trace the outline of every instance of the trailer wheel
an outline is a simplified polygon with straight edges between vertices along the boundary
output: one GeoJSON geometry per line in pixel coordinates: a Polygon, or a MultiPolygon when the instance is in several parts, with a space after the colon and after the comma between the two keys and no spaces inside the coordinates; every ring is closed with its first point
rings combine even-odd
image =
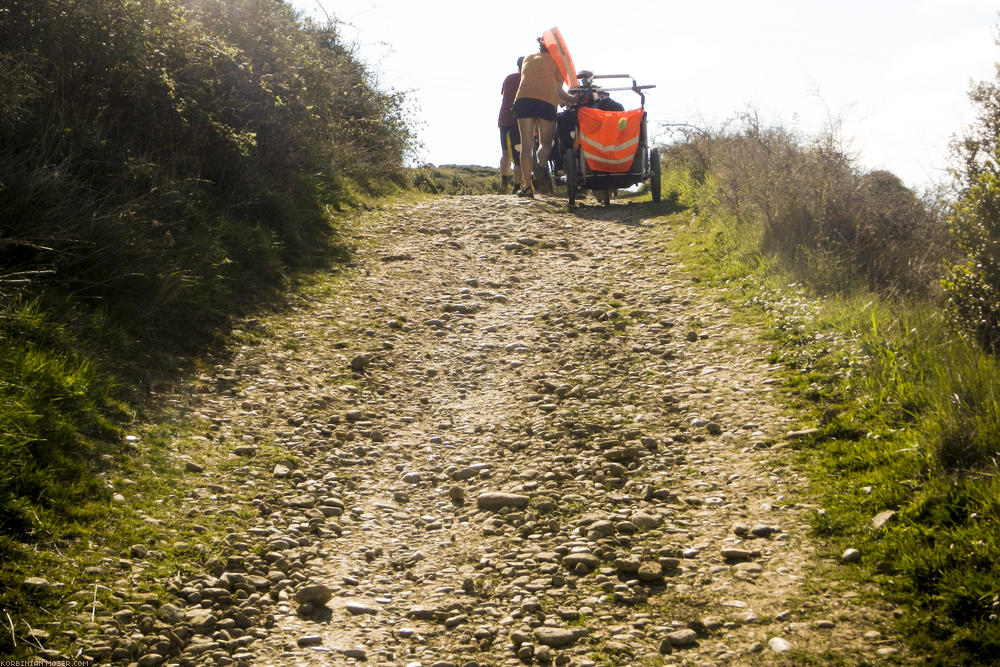
{"type": "Polygon", "coordinates": [[[568,201],[568,207],[571,211],[575,209],[577,192],[576,175],[577,166],[576,164],[575,153],[573,149],[567,149],[564,154],[563,164],[565,173],[568,201]]]}
{"type": "Polygon", "coordinates": [[[653,202],[659,202],[661,199],[661,178],[660,161],[658,148],[652,148],[649,152],[650,169],[651,173],[650,188],[653,202]]]}

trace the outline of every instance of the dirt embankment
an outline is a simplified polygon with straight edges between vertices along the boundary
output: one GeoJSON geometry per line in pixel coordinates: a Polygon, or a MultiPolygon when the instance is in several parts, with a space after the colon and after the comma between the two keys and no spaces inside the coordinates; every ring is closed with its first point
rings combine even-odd
{"type": "Polygon", "coordinates": [[[261,323],[274,335],[241,353],[211,380],[212,391],[180,399],[221,446],[217,458],[190,467],[195,486],[211,482],[216,493],[188,494],[176,516],[197,516],[233,488],[249,489],[260,518],[227,539],[230,556],[212,561],[207,572],[171,582],[175,600],[115,620],[123,640],[111,641],[112,620],[83,652],[147,663],[317,665],[571,665],[794,664],[829,653],[847,663],[901,659],[901,648],[879,634],[884,612],[860,609],[812,569],[817,560],[807,532],[812,507],[799,496],[802,479],[778,454],[795,422],[784,410],[764,345],[697,288],[669,251],[670,220],[648,204],[587,205],[570,215],[559,199],[468,195],[388,208],[364,223],[354,274],[284,319],[261,323]],[[287,451],[288,461],[274,466],[273,452],[287,451]]]}

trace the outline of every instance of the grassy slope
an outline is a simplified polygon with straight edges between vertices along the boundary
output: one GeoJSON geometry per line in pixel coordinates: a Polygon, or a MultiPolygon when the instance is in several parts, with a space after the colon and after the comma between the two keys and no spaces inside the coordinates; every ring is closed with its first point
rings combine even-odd
{"type": "Polygon", "coordinates": [[[1000,365],[952,333],[936,308],[917,302],[889,302],[868,291],[821,298],[794,282],[794,272],[759,251],[754,231],[729,221],[685,213],[676,218],[681,228],[675,248],[707,288],[767,329],[773,342],[772,360],[786,367],[786,387],[805,428],[814,429],[808,437],[793,442],[801,464],[807,468],[825,508],[814,525],[829,557],[835,559],[848,547],[858,548],[864,556],[858,567],[839,570],[848,578],[878,582],[880,594],[899,606],[898,628],[930,665],[988,665],[1000,654],[1000,490],[995,467],[963,469],[963,447],[975,453],[1000,441],[1000,365]],[[872,521],[883,512],[894,513],[884,526],[876,528],[872,521]]]}

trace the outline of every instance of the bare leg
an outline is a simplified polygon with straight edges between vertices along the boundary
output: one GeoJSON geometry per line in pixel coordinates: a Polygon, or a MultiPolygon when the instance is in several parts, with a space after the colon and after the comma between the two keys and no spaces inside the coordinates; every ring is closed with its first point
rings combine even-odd
{"type": "Polygon", "coordinates": [[[533,162],[533,141],[536,118],[518,118],[518,126],[521,138],[520,163],[522,178],[522,183],[524,187],[530,187],[532,182],[531,178],[534,165],[533,162]]]}
{"type": "Polygon", "coordinates": [[[555,128],[555,122],[542,119],[537,119],[539,138],[539,145],[537,161],[539,165],[546,165],[548,161],[551,151],[555,128]]]}
{"type": "Polygon", "coordinates": [[[510,144],[511,138],[505,129],[501,128],[502,152],[499,169],[501,177],[506,181],[506,177],[510,176],[511,170],[511,165],[513,161],[513,148],[510,144]]]}
{"type": "Polygon", "coordinates": [[[537,164],[540,174],[538,181],[542,192],[552,192],[551,180],[548,174],[548,161],[551,153],[555,127],[555,122],[542,119],[537,119],[539,136],[539,145],[537,159],[537,164]]]}

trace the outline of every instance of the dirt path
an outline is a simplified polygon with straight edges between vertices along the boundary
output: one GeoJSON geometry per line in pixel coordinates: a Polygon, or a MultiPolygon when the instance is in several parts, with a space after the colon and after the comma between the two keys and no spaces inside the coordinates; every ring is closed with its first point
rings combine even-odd
{"type": "MultiPolygon", "coordinates": [[[[901,649],[878,633],[886,612],[860,609],[811,568],[816,559],[807,531],[813,507],[796,500],[801,478],[775,455],[795,425],[784,413],[764,347],[717,303],[703,296],[666,248],[670,223],[646,203],[583,207],[571,216],[556,197],[528,201],[499,196],[467,196],[386,209],[361,231],[355,279],[344,281],[282,321],[263,323],[273,334],[206,381],[204,393],[185,400],[223,446],[218,461],[202,461],[193,469],[222,485],[255,489],[256,525],[230,539],[232,556],[210,563],[210,573],[174,584],[178,603],[157,609],[148,639],[125,645],[134,660],[153,655],[174,664],[474,666],[527,664],[586,665],[802,664],[810,656],[822,665],[834,654],[844,665],[902,660],[901,649]],[[156,643],[167,626],[178,638],[156,643]],[[289,460],[274,466],[279,451],[289,460]]],[[[211,501],[195,493],[180,510],[195,514],[211,501]]]]}

